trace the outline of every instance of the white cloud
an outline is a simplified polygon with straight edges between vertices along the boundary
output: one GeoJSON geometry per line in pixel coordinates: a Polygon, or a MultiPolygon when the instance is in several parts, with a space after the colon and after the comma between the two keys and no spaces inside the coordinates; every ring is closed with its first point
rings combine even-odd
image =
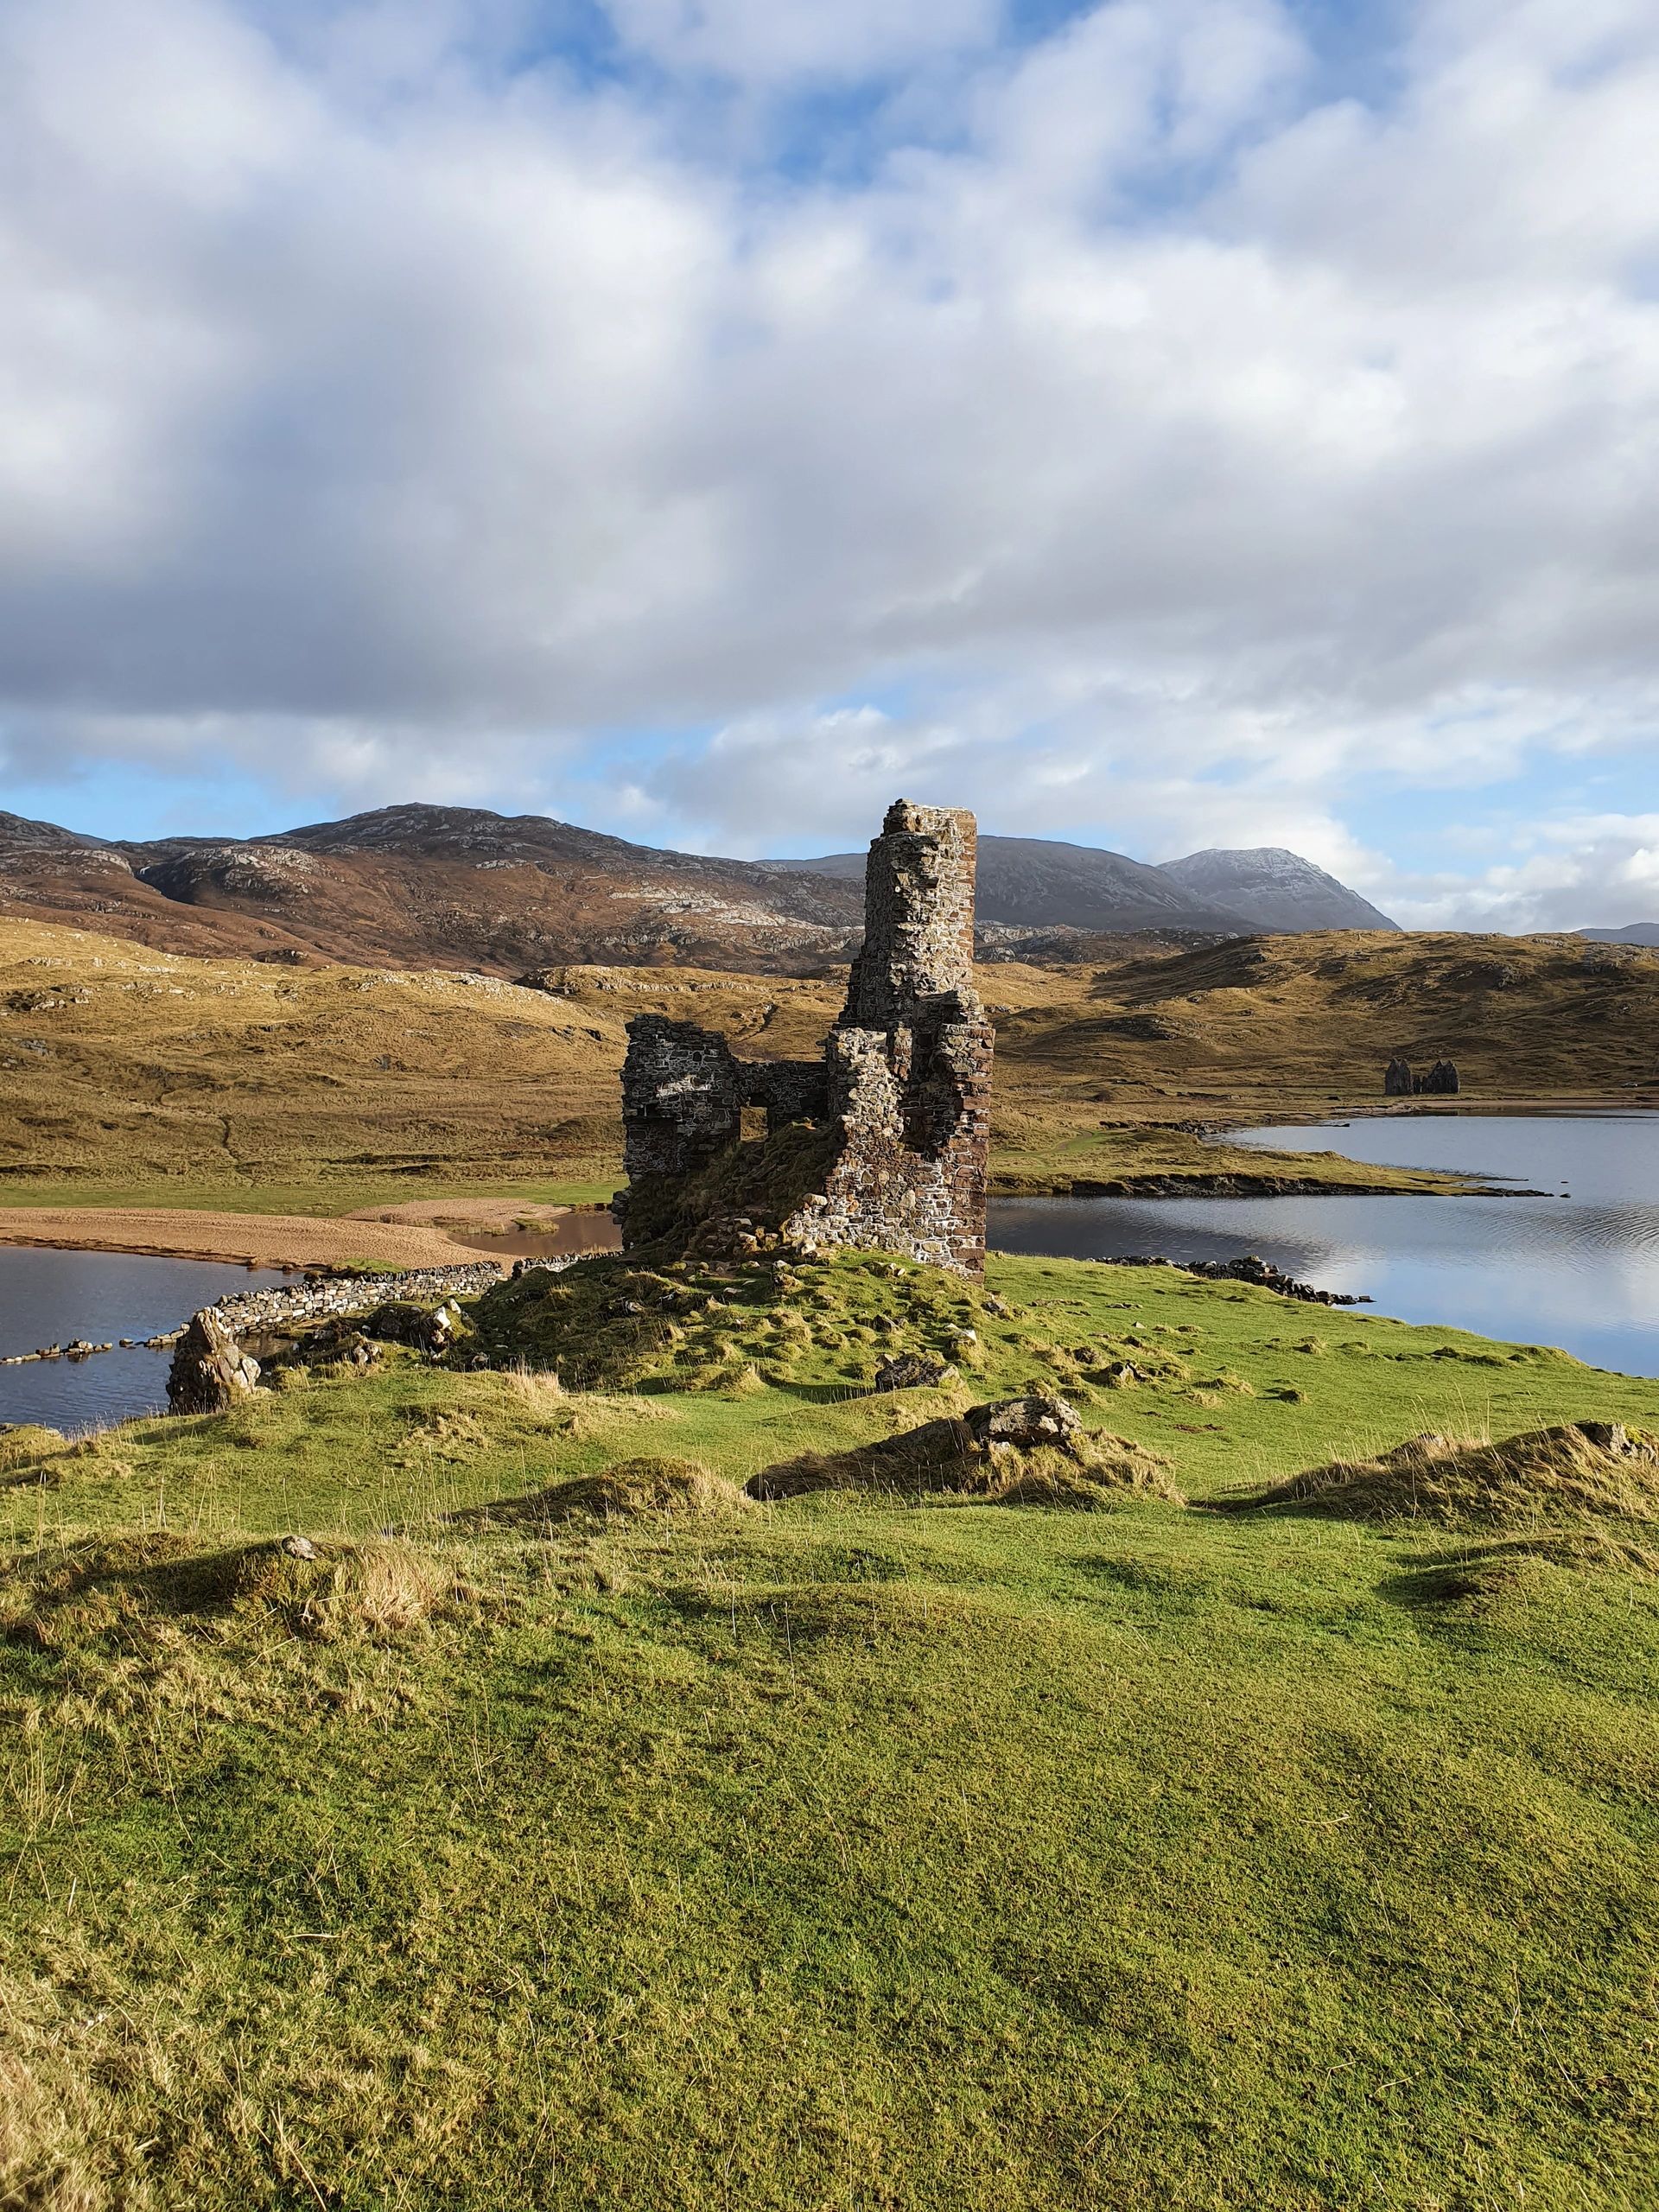
{"type": "Polygon", "coordinates": [[[1293,15],[1270,0],[1113,0],[1022,52],[993,50],[990,0],[829,9],[812,0],[612,0],[613,22],[646,73],[586,83],[558,60],[513,71],[537,18],[528,0],[238,12],[228,0],[152,0],[141,23],[114,0],[11,0],[0,34],[0,694],[31,750],[175,763],[200,742],[262,776],[358,804],[416,793],[560,804],[575,791],[664,835],[760,849],[853,836],[897,788],[978,803],[1003,830],[1096,836],[1159,855],[1210,842],[1290,842],[1424,899],[1537,912],[1578,894],[1559,853],[1482,870],[1473,799],[1463,890],[1391,879],[1357,806],[1382,780],[1443,791],[1652,754],[1659,700],[1649,640],[1659,565],[1659,20],[1638,0],[1461,0],[1421,11],[1387,100],[1323,99],[1293,15]],[[753,170],[754,137],[687,129],[710,76],[763,103],[862,82],[877,103],[868,168],[824,185],[753,170]],[[711,741],[606,762],[606,731],[696,727],[711,741]],[[890,80],[910,65],[946,69],[915,107],[890,80]]]}
{"type": "Polygon", "coordinates": [[[1659,918],[1659,814],[1572,817],[1512,832],[1514,855],[1472,872],[1395,880],[1395,910],[1408,926],[1492,930],[1514,933],[1626,925],[1659,918]]]}

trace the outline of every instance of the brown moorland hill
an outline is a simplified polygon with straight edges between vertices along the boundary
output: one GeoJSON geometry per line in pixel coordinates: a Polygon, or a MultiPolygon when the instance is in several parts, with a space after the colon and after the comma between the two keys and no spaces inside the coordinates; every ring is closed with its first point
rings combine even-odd
{"type": "MultiPolygon", "coordinates": [[[[541,816],[505,817],[486,810],[404,804],[245,841],[182,836],[146,842],[104,840],[0,811],[0,906],[19,918],[88,925],[168,951],[302,964],[467,968],[506,977],[568,961],[671,964],[808,974],[849,956],[862,923],[862,853],[817,862],[743,861],[649,848],[541,816]]],[[[1178,946],[1211,943],[1260,926],[1392,925],[1343,887],[1290,853],[1197,855],[1245,886],[1243,912],[1185,887],[1171,873],[1106,850],[988,835],[981,838],[977,913],[984,957],[1080,960],[1116,955],[1091,931],[1178,946]],[[1268,873],[1268,921],[1248,919],[1268,873]]]]}
{"type": "Polygon", "coordinates": [[[650,849],[539,817],[505,817],[483,810],[410,805],[247,842],[184,838],[143,843],[106,842],[15,816],[0,816],[0,903],[16,918],[86,926],[166,951],[302,965],[325,962],[411,968],[465,967],[505,977],[550,961],[686,962],[715,967],[809,969],[847,955],[862,915],[861,887],[730,861],[650,849]]]}
{"type": "MultiPolygon", "coordinates": [[[[721,1028],[745,1058],[801,1057],[814,1052],[842,1004],[845,979],[574,963],[546,969],[539,989],[485,976],[189,960],[77,931],[0,922],[0,1180],[15,1190],[57,1179],[126,1188],[188,1179],[251,1189],[319,1183],[381,1188],[549,1178],[602,1185],[620,1170],[618,1079],[630,1014],[656,1011],[721,1028]]],[[[1659,1077],[1659,952],[1562,938],[1524,940],[1335,933],[1172,950],[1144,948],[1101,963],[1050,968],[1004,961],[980,972],[999,1032],[992,1175],[1001,1190],[1063,1189],[1127,1178],[1302,1173],[1203,1142],[1192,1126],[1379,1105],[1382,1065],[1396,1049],[1422,1062],[1449,1054],[1464,1071],[1465,1102],[1646,1098],[1659,1077]]],[[[1336,1185],[1379,1178],[1328,1159],[1312,1173],[1336,1185]]]]}
{"type": "Polygon", "coordinates": [[[410,1176],[505,1177],[607,1159],[614,1151],[615,1084],[625,1043],[620,1020],[600,1004],[582,1007],[481,976],[331,968],[292,971],[249,961],[188,959],[82,932],[13,921],[0,925],[0,1178],[9,1183],[54,1178],[136,1185],[182,1178],[256,1186],[346,1178],[381,1183],[410,1176]]]}

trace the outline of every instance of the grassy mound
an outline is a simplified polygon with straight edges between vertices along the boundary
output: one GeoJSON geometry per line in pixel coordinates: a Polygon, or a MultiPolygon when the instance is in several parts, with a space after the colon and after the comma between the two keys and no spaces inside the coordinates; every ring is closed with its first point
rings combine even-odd
{"type": "Polygon", "coordinates": [[[40,1651],[67,1651],[89,1645],[128,1646],[168,1622],[196,1633],[221,1629],[226,1618],[252,1611],[277,1619],[288,1633],[334,1640],[353,1635],[384,1636],[414,1628],[453,1599],[460,1588],[454,1565],[408,1541],[386,1538],[322,1546],[295,1539],[207,1549],[182,1532],[157,1529],[66,1547],[10,1580],[0,1611],[0,1636],[40,1651]]]}
{"type": "Polygon", "coordinates": [[[1168,1457],[1109,1433],[1082,1434],[1066,1450],[1042,1445],[1028,1449],[978,1445],[965,1419],[955,1414],[934,1418],[898,1435],[841,1452],[804,1452],[751,1477],[747,1490],[753,1497],[779,1499],[817,1491],[868,1491],[908,1497],[944,1493],[985,1503],[1094,1510],[1121,1503],[1126,1495],[1157,1497],[1179,1504],[1184,1502],[1170,1477],[1168,1457]]]}
{"type": "MultiPolygon", "coordinates": [[[[847,1254],[810,1263],[780,1255],[649,1262],[636,1255],[588,1261],[568,1272],[532,1271],[490,1290],[470,1311],[478,1336],[496,1363],[552,1370],[569,1386],[751,1394],[767,1385],[850,1394],[871,1389],[878,1364],[900,1352],[972,1365],[993,1320],[982,1290],[951,1275],[879,1254],[847,1254]]],[[[1005,1339],[1012,1350],[1024,1342],[1010,1314],[1005,1339]]]]}
{"type": "Polygon", "coordinates": [[[1368,1460],[1339,1460],[1295,1476],[1250,1503],[1257,1506],[1298,1505],[1345,1517],[1376,1522],[1420,1522],[1452,1529],[1484,1527],[1522,1529],[1600,1520],[1659,1523],[1659,1450],[1646,1437],[1616,1423],[1580,1422],[1524,1433],[1492,1443],[1430,1434],[1420,1435],[1368,1460]]]}
{"type": "Polygon", "coordinates": [[[737,1486],[696,1461],[660,1457],[642,1457],[626,1460],[588,1479],[565,1486],[574,1503],[607,1516],[676,1515],[696,1516],[739,1510],[747,1502],[737,1486]]]}
{"type": "Polygon", "coordinates": [[[699,1462],[671,1457],[645,1456],[627,1459],[588,1476],[551,1485],[524,1497],[506,1498],[449,1514],[449,1524],[476,1530],[510,1526],[550,1535],[561,1524],[586,1517],[606,1521],[653,1516],[682,1519],[709,1518],[742,1510],[751,1503],[739,1485],[699,1462]]]}

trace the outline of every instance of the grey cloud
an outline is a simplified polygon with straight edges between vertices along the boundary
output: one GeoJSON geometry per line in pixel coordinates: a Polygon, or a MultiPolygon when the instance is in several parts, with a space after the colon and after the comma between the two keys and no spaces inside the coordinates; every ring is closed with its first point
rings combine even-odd
{"type": "Polygon", "coordinates": [[[911,11],[728,2],[696,14],[616,0],[621,29],[663,68],[786,84],[886,67],[902,47],[973,67],[956,149],[899,149],[859,187],[766,188],[685,151],[671,111],[639,93],[501,73],[502,10],[478,63],[464,5],[423,11],[424,41],[390,40],[383,11],[336,9],[283,49],[214,0],[154,0],[140,37],[117,0],[15,0],[0,33],[0,699],[67,757],[174,760],[200,732],[276,784],[304,777],[346,798],[597,795],[663,834],[764,846],[867,815],[896,776],[994,802],[1004,827],[1060,833],[1084,816],[1167,851],[1224,836],[1360,855],[1343,810],[1364,776],[1468,786],[1549,752],[1643,743],[1659,702],[1649,644],[1659,552],[1659,309],[1641,276],[1659,243],[1659,178],[1630,150],[1658,111],[1659,28],[1633,0],[1577,29],[1567,3],[1451,10],[1391,111],[1293,111],[1303,59],[1288,12],[1258,0],[1103,8],[1033,56],[988,56],[977,0],[911,11]],[[607,766],[606,734],[639,726],[722,733],[643,766],[607,766]],[[1179,212],[1139,197],[1197,162],[1211,181],[1179,212]],[[1472,80],[1504,89],[1512,124],[1468,97],[1472,80]]]}

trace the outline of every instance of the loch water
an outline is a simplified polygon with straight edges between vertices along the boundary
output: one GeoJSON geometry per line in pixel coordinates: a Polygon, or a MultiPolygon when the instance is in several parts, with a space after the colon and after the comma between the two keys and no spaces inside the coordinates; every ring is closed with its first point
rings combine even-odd
{"type": "MultiPolygon", "coordinates": [[[[232,1263],[118,1253],[0,1245],[0,1356],[80,1339],[100,1343],[152,1335],[176,1329],[197,1310],[226,1294],[280,1284],[289,1279],[280,1272],[232,1263]]],[[[171,1351],[135,1349],[0,1367],[0,1425],[40,1422],[73,1433],[164,1408],[171,1351]]]]}
{"type": "Polygon", "coordinates": [[[1243,1198],[1006,1199],[992,1204],[988,1241],[998,1250],[1079,1257],[1162,1256],[1179,1261],[1233,1258],[1249,1251],[1321,1289],[1370,1295],[1372,1310],[1407,1320],[1450,1325],[1507,1341],[1555,1345],[1596,1366],[1659,1376],[1659,1114],[1614,1111],[1524,1116],[1401,1114],[1312,1127],[1275,1127],[1230,1134],[1229,1141],[1275,1151],[1332,1151],[1373,1164],[1446,1169],[1470,1174],[1515,1193],[1499,1197],[1352,1196],[1243,1198]]]}

